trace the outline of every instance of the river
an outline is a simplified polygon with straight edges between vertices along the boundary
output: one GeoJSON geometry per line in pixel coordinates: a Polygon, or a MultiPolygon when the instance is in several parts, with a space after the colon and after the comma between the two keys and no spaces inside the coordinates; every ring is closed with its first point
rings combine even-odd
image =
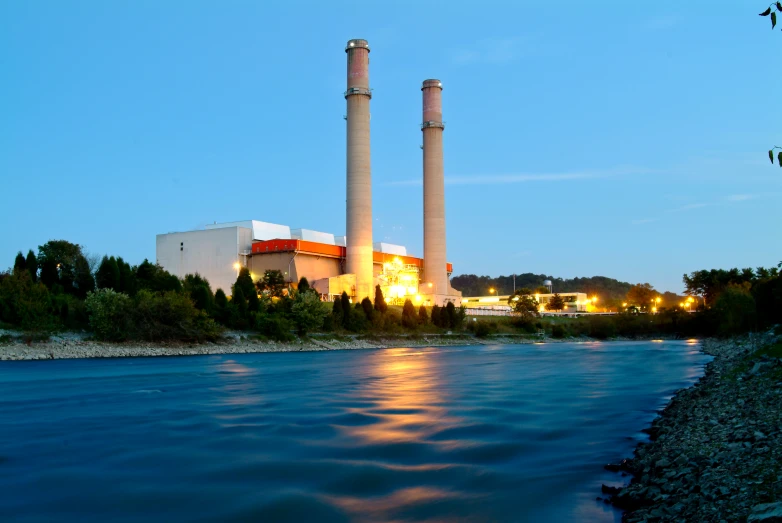
{"type": "Polygon", "coordinates": [[[702,354],[696,341],[568,343],[176,357],[0,362],[0,521],[283,521],[287,522],[398,521],[552,521],[619,522],[620,512],[596,500],[602,483],[617,485],[628,479],[603,470],[603,465],[630,455],[645,428],[675,391],[696,381],[709,357],[702,354]]]}

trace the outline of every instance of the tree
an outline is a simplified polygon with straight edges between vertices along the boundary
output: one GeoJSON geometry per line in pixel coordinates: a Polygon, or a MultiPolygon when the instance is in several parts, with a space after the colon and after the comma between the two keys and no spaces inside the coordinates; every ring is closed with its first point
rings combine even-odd
{"type": "Polygon", "coordinates": [[[639,307],[643,310],[647,310],[658,295],[653,286],[648,283],[639,284],[633,285],[627,294],[625,300],[629,305],[633,305],[639,307]]]}
{"type": "Polygon", "coordinates": [[[26,259],[20,250],[15,259],[13,271],[18,272],[27,270],[26,259]]]}
{"type": "Polygon", "coordinates": [[[313,292],[297,292],[292,308],[292,317],[299,334],[303,335],[310,331],[321,328],[325,318],[329,313],[323,306],[317,293],[313,292]]]}
{"type": "Polygon", "coordinates": [[[235,283],[231,292],[235,293],[237,289],[241,289],[244,297],[248,297],[252,294],[257,294],[256,287],[252,280],[249,268],[243,267],[240,270],[235,283]]]}
{"type": "Polygon", "coordinates": [[[273,297],[280,297],[283,295],[283,291],[286,285],[284,277],[281,271],[277,270],[266,270],[263,276],[256,284],[259,290],[273,297]]]}
{"type": "Polygon", "coordinates": [[[722,335],[734,335],[754,329],[756,325],[756,317],[757,313],[755,300],[749,292],[749,284],[744,285],[730,284],[718,297],[714,305],[714,309],[719,327],[718,332],[722,335]]]}
{"type": "Polygon", "coordinates": [[[306,277],[302,277],[299,281],[297,289],[299,293],[307,292],[312,290],[306,277]]]}
{"type": "Polygon", "coordinates": [[[243,291],[241,287],[236,287],[233,292],[231,302],[237,314],[239,320],[246,320],[247,317],[248,307],[243,291]]]}
{"type": "Polygon", "coordinates": [[[563,298],[557,293],[555,293],[546,305],[546,309],[550,311],[561,311],[565,307],[565,303],[563,298]]]}
{"type": "Polygon", "coordinates": [[[411,328],[415,327],[417,323],[416,313],[415,308],[412,302],[408,299],[406,299],[403,306],[402,317],[402,323],[404,327],[411,328]]]}
{"type": "Polygon", "coordinates": [[[215,299],[212,293],[210,283],[197,273],[195,274],[186,274],[183,280],[183,291],[188,294],[193,303],[196,308],[210,314],[215,306],[215,299]]]}
{"type": "MultiPolygon", "coordinates": [[[[132,297],[135,293],[135,278],[132,270],[129,264],[124,261],[121,257],[116,258],[119,271],[119,291],[127,294],[132,297]]],[[[209,292],[211,295],[211,290],[209,292]]]]}
{"type": "Polygon", "coordinates": [[[182,290],[182,284],[178,277],[169,273],[158,264],[153,264],[146,259],[141,264],[134,268],[134,274],[133,278],[135,282],[136,291],[144,289],[154,292],[159,292],[174,291],[178,292],[182,290]]]}
{"type": "Polygon", "coordinates": [[[94,289],[94,281],[87,261],[82,252],[82,246],[63,240],[51,240],[38,248],[38,264],[42,268],[42,281],[49,287],[59,284],[64,292],[84,297],[88,291],[94,289]],[[43,278],[44,269],[46,273],[46,279],[43,278]]]}
{"type": "MultiPolygon", "coordinates": [[[[445,327],[456,328],[460,327],[463,320],[464,311],[462,310],[457,313],[454,303],[449,301],[446,305],[445,309],[447,317],[447,325],[444,325],[445,327]]],[[[442,317],[442,311],[441,314],[442,317]]]]}
{"type": "Polygon", "coordinates": [[[508,303],[516,313],[520,314],[521,317],[525,319],[530,319],[539,316],[538,307],[539,309],[539,304],[532,295],[532,291],[526,288],[522,288],[509,298],[508,303]]]}
{"type": "Polygon", "coordinates": [[[223,324],[226,324],[228,320],[228,303],[227,296],[221,288],[218,288],[215,293],[214,300],[214,308],[213,317],[223,324]]]}
{"type": "Polygon", "coordinates": [[[336,296],[333,302],[332,308],[333,324],[334,326],[340,325],[340,326],[344,324],[343,317],[343,311],[341,303],[341,296],[336,296]]]}
{"type": "Polygon", "coordinates": [[[120,276],[120,271],[116,259],[113,257],[104,256],[95,275],[96,284],[98,289],[110,289],[121,293],[120,276]]]}
{"type": "Polygon", "coordinates": [[[343,325],[346,329],[349,326],[351,314],[350,299],[346,292],[344,290],[341,296],[340,303],[342,310],[342,319],[343,325]]]}
{"type": "Polygon", "coordinates": [[[374,309],[382,314],[384,314],[387,310],[388,306],[386,302],[380,285],[376,285],[375,292],[374,309]]]}
{"type": "Polygon", "coordinates": [[[374,312],[373,306],[371,301],[368,297],[364,297],[361,302],[361,306],[366,317],[368,321],[372,321],[374,312]]]}
{"type": "Polygon", "coordinates": [[[431,323],[437,327],[443,327],[442,322],[441,313],[442,309],[436,304],[432,307],[431,316],[431,323]]]}
{"type": "Polygon", "coordinates": [[[26,259],[26,267],[31,277],[33,283],[37,282],[38,276],[38,265],[35,253],[31,250],[29,250],[26,259]]]}
{"type": "Polygon", "coordinates": [[[427,311],[424,305],[419,306],[418,317],[419,322],[421,325],[425,325],[429,322],[429,318],[427,312],[427,311]]]}
{"type": "Polygon", "coordinates": [[[549,293],[549,289],[546,287],[544,286],[540,286],[536,288],[535,293],[538,294],[547,294],[549,293]]]}
{"type": "Polygon", "coordinates": [[[248,311],[252,313],[253,312],[259,312],[260,308],[260,301],[254,287],[247,296],[248,311]]]}

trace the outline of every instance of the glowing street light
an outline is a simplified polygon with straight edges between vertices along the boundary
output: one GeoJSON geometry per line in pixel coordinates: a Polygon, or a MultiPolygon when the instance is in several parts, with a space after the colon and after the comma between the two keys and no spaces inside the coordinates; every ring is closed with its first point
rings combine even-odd
{"type": "Polygon", "coordinates": [[[238,271],[239,269],[240,271],[241,265],[237,262],[233,264],[233,268],[238,271]]]}
{"type": "Polygon", "coordinates": [[[496,292],[496,289],[492,288],[490,288],[489,291],[490,294],[492,294],[496,292]]]}

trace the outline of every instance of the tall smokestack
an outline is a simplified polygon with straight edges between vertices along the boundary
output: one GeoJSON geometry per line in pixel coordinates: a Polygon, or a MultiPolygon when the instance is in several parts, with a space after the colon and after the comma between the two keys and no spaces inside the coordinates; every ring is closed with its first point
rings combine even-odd
{"type": "Polygon", "coordinates": [[[358,301],[366,297],[374,298],[372,224],[371,177],[370,150],[370,106],[371,92],[369,88],[368,65],[369,46],[367,41],[362,39],[352,39],[346,45],[347,61],[347,88],[345,95],[347,102],[347,176],[346,273],[356,275],[356,287],[355,296],[358,301]]]}
{"type": "Polygon", "coordinates": [[[445,296],[449,294],[446,259],[444,176],[442,138],[444,127],[442,120],[442,83],[436,79],[424,80],[422,87],[423,97],[423,120],[422,124],[423,140],[424,216],[424,276],[427,287],[431,283],[431,291],[435,296],[434,303],[442,305],[445,296]]]}

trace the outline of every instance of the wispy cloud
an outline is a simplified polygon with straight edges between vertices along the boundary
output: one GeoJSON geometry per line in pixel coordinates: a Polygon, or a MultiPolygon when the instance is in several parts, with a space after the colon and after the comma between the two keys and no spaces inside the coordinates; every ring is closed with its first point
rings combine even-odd
{"type": "Polygon", "coordinates": [[[750,200],[756,198],[756,195],[748,194],[734,194],[727,197],[727,200],[736,202],[750,200]]]}
{"type": "Polygon", "coordinates": [[[524,46],[524,38],[517,36],[513,37],[499,38],[492,38],[481,40],[472,45],[469,49],[460,49],[455,51],[452,55],[452,62],[457,65],[465,65],[477,63],[500,64],[508,63],[513,61],[530,48],[528,44],[524,46]]]}
{"type": "MultiPolygon", "coordinates": [[[[646,174],[659,172],[651,169],[627,166],[601,170],[593,170],[556,173],[527,173],[505,174],[485,174],[467,175],[445,176],[445,185],[486,185],[513,184],[529,182],[553,182],[607,178],[619,176],[646,174]]],[[[403,180],[388,182],[387,186],[422,186],[422,178],[417,179],[403,180]]]]}

